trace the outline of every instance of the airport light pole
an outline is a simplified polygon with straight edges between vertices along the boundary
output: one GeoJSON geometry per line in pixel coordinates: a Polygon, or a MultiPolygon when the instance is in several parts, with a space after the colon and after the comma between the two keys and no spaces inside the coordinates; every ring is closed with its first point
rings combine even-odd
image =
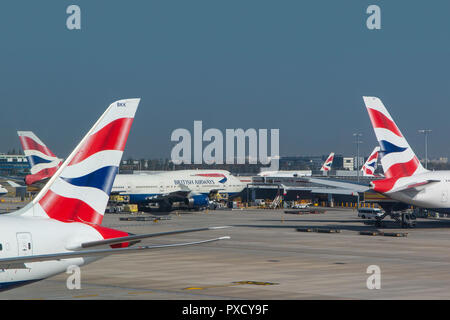
{"type": "MultiPolygon", "coordinates": [[[[357,146],[357,156],[356,160],[357,164],[357,181],[359,184],[359,144],[363,142],[360,139],[360,137],[363,135],[360,133],[353,133],[353,136],[356,137],[356,141],[355,142],[357,146]]],[[[357,204],[358,210],[360,206],[360,198],[359,193],[358,191],[357,204]]]]}
{"type": "Polygon", "coordinates": [[[356,137],[356,141],[355,142],[357,146],[357,156],[356,160],[357,164],[357,181],[359,184],[359,144],[363,143],[362,142],[360,139],[360,137],[363,135],[360,133],[353,133],[353,136],[356,137]]]}
{"type": "Polygon", "coordinates": [[[428,134],[432,132],[432,130],[430,129],[422,129],[417,131],[420,133],[423,133],[425,137],[425,168],[427,169],[428,160],[427,147],[427,138],[428,134]]]}
{"type": "Polygon", "coordinates": [[[175,169],[175,164],[173,160],[169,160],[169,164],[170,162],[172,164],[171,169],[172,170],[174,171],[175,169]]]}

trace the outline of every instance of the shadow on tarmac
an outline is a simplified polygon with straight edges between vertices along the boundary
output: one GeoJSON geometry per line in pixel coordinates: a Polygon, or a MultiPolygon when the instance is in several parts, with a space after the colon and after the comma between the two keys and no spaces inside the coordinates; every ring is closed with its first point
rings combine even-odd
{"type": "Polygon", "coordinates": [[[400,224],[394,220],[383,220],[381,226],[376,227],[373,223],[367,223],[363,220],[332,220],[328,219],[322,220],[314,220],[310,219],[300,220],[276,220],[278,219],[258,220],[261,221],[275,222],[277,221],[281,224],[277,225],[251,224],[241,225],[232,225],[238,227],[265,228],[284,228],[282,229],[290,228],[294,229],[299,228],[334,229],[344,231],[354,231],[358,232],[363,231],[377,231],[385,229],[400,229],[404,230],[413,229],[439,229],[450,228],[450,220],[443,220],[435,219],[437,220],[419,219],[416,220],[416,226],[412,228],[401,228],[400,224]],[[347,225],[350,223],[356,223],[358,222],[362,223],[359,225],[347,225]],[[311,225],[310,222],[314,222],[318,224],[311,225]],[[288,224],[295,221],[295,225],[288,224]],[[326,224],[319,224],[321,223],[328,223],[326,224]]]}

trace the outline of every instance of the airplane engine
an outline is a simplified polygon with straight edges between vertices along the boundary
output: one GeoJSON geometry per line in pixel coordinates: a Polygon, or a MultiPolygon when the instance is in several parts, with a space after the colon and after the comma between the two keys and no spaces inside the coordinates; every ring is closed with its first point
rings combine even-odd
{"type": "Polygon", "coordinates": [[[208,196],[204,195],[194,195],[189,198],[185,200],[185,204],[190,208],[193,208],[206,206],[209,204],[209,200],[208,196]]]}

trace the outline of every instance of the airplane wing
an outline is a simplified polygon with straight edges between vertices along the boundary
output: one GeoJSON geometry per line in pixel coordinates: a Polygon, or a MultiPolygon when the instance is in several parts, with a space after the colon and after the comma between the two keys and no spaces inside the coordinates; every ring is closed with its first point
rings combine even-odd
{"type": "Polygon", "coordinates": [[[192,191],[190,188],[185,185],[178,184],[178,190],[176,191],[160,194],[153,196],[148,197],[145,199],[151,202],[155,202],[162,201],[168,199],[175,201],[182,201],[187,198],[192,191]]]}
{"type": "Polygon", "coordinates": [[[363,185],[355,183],[346,182],[328,179],[312,178],[307,177],[303,177],[303,179],[307,180],[309,182],[315,183],[328,186],[331,186],[356,192],[365,192],[370,190],[370,187],[366,185],[363,185]]]}
{"type": "Polygon", "coordinates": [[[71,258],[83,257],[106,256],[114,254],[123,254],[139,252],[147,250],[180,247],[184,246],[202,244],[231,238],[227,236],[211,239],[192,242],[158,245],[143,246],[131,248],[103,249],[91,250],[85,250],[39,255],[23,256],[0,259],[0,269],[19,269],[26,268],[24,264],[26,263],[47,261],[54,260],[70,259],[71,258]]]}

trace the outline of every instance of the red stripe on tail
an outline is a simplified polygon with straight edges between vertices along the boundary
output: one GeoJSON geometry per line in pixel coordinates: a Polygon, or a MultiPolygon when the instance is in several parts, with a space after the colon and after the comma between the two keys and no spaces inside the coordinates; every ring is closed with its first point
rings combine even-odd
{"type": "Polygon", "coordinates": [[[389,179],[375,180],[371,182],[372,189],[377,192],[382,193],[389,192],[393,187],[395,183],[398,179],[396,178],[391,178],[389,179]]]}
{"type": "Polygon", "coordinates": [[[369,108],[367,108],[372,124],[374,128],[382,128],[387,129],[394,133],[395,134],[400,137],[402,137],[402,135],[394,122],[386,117],[386,116],[377,110],[369,108]]]}
{"type": "Polygon", "coordinates": [[[78,199],[62,197],[50,190],[48,190],[44,197],[39,202],[39,203],[50,218],[65,222],[81,222],[101,225],[100,224],[104,216],[97,212],[86,203],[78,199]]]}
{"type": "Polygon", "coordinates": [[[47,168],[40,171],[34,174],[28,175],[25,177],[25,181],[26,185],[32,185],[32,184],[41,180],[49,178],[53,176],[62,164],[61,162],[56,166],[58,167],[47,168]]]}
{"type": "Polygon", "coordinates": [[[19,139],[21,143],[23,150],[37,150],[49,156],[54,157],[56,156],[47,148],[47,147],[40,144],[28,137],[24,136],[19,136],[19,139]]]}
{"type": "Polygon", "coordinates": [[[412,176],[416,170],[420,161],[415,157],[409,161],[405,163],[399,163],[391,166],[387,172],[385,172],[386,179],[372,181],[371,184],[374,191],[382,193],[389,192],[394,186],[394,185],[399,178],[412,176]]]}
{"type": "Polygon", "coordinates": [[[419,161],[416,156],[409,161],[404,163],[397,163],[393,165],[385,172],[385,176],[388,178],[394,178],[407,177],[413,175],[414,173],[417,169],[419,165],[419,161]]]}
{"type": "Polygon", "coordinates": [[[95,133],[89,136],[79,151],[68,165],[73,165],[78,163],[98,152],[108,150],[114,150],[123,151],[124,149],[133,120],[132,118],[122,118],[113,121],[95,133]]]}

